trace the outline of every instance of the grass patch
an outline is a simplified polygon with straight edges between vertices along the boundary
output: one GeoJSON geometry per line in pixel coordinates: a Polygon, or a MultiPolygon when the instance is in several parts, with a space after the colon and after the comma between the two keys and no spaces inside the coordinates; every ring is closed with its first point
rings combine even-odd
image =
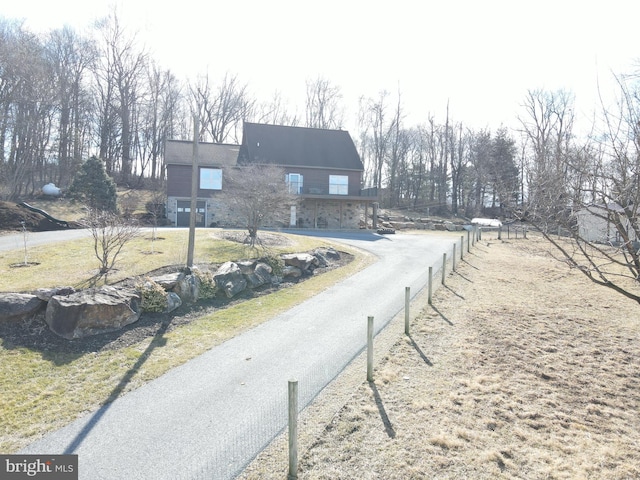
{"type": "MultiPolygon", "coordinates": [[[[54,430],[136,388],[232,337],[300,303],[373,262],[373,257],[340,245],[340,249],[356,255],[355,260],[343,267],[333,270],[272,294],[248,300],[199,318],[168,333],[161,332],[154,337],[122,349],[78,354],[38,351],[25,348],[12,348],[0,339],[0,414],[0,452],[15,452],[48,432],[54,430]]],[[[15,285],[20,285],[20,291],[38,287],[77,283],[78,277],[64,269],[85,275],[91,270],[92,261],[86,239],[37,249],[38,257],[48,264],[47,270],[30,271],[24,279],[10,271],[11,279],[0,276],[0,290],[16,290],[15,285]],[[83,252],[89,258],[70,261],[69,252],[83,252]]],[[[187,240],[187,232],[162,231],[164,254],[160,255],[142,255],[135,253],[146,247],[142,238],[131,244],[123,256],[118,275],[127,276],[140,274],[169,263],[179,263],[183,252],[178,250],[187,240]]],[[[247,250],[237,243],[213,238],[209,230],[197,232],[196,255],[197,261],[215,263],[246,257],[247,250]]],[[[275,249],[278,253],[309,250],[330,244],[319,239],[290,235],[286,245],[275,249]]],[[[3,267],[14,252],[8,252],[0,258],[3,267]]],[[[27,269],[20,269],[22,275],[27,269]]]]}
{"type": "MultiPolygon", "coordinates": [[[[0,291],[21,292],[50,287],[68,285],[76,287],[85,285],[98,271],[99,265],[93,249],[93,239],[89,237],[77,240],[30,247],[27,242],[28,261],[35,264],[22,268],[12,268],[10,265],[24,263],[24,249],[18,249],[0,252],[0,291]]],[[[152,241],[148,232],[144,232],[137,238],[126,245],[117,260],[115,271],[109,275],[108,282],[112,283],[126,278],[141,275],[163,266],[187,263],[188,232],[184,230],[161,229],[157,231],[157,236],[163,239],[152,241]],[[145,253],[153,250],[154,254],[150,255],[145,253]]],[[[221,263],[226,261],[259,256],[261,252],[249,249],[240,243],[215,237],[216,230],[201,229],[196,231],[196,245],[194,255],[194,263],[221,263]]],[[[328,243],[322,241],[296,235],[280,234],[287,240],[286,245],[271,248],[274,253],[289,253],[299,251],[306,251],[328,243]]]]}

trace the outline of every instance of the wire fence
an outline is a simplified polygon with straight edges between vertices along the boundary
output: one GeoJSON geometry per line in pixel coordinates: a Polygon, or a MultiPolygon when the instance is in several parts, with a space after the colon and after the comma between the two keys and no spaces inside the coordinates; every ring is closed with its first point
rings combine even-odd
{"type": "MultiPolygon", "coordinates": [[[[246,411],[241,420],[226,428],[234,428],[229,442],[217,442],[220,430],[212,427],[208,450],[204,452],[193,452],[193,457],[184,462],[191,466],[185,470],[184,479],[212,479],[221,480],[232,479],[239,475],[252,460],[279,435],[286,431],[291,421],[315,399],[322,389],[338,376],[356,357],[372,348],[375,337],[392,319],[376,319],[372,335],[368,335],[368,325],[363,318],[359,330],[359,340],[345,351],[331,356],[322,355],[303,367],[296,369],[293,377],[279,380],[280,393],[265,399],[258,407],[246,411]],[[290,396],[290,381],[295,381],[297,393],[294,403],[290,396]]],[[[425,271],[425,288],[429,288],[428,301],[441,285],[446,285],[447,275],[453,272],[478,241],[496,239],[526,238],[526,227],[518,225],[508,225],[501,228],[474,228],[462,233],[458,239],[452,238],[451,245],[442,253],[442,257],[425,271]]],[[[411,299],[418,295],[419,290],[412,291],[406,286],[403,292],[397,292],[402,301],[399,310],[405,309],[405,333],[409,334],[408,318],[411,299]]],[[[289,479],[297,479],[297,440],[289,437],[289,461],[289,479]]],[[[363,381],[373,373],[373,365],[368,365],[367,377],[363,371],[363,381]]]]}

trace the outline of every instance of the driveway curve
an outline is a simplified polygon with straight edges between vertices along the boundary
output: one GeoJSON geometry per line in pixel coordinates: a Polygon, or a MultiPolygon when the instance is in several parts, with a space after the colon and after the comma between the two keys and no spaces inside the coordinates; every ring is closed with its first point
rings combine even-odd
{"type": "Polygon", "coordinates": [[[405,286],[415,295],[427,284],[428,267],[433,266],[434,274],[441,267],[443,253],[450,255],[455,238],[450,235],[399,234],[386,236],[369,233],[327,233],[324,237],[369,251],[379,259],[372,265],[273,319],[216,347],[159,378],[32,444],[20,452],[26,454],[52,454],[75,453],[79,458],[79,478],[88,480],[234,478],[287,424],[287,383],[292,377],[299,381],[299,407],[304,407],[365,348],[367,316],[374,316],[377,333],[404,307],[405,286]]]}

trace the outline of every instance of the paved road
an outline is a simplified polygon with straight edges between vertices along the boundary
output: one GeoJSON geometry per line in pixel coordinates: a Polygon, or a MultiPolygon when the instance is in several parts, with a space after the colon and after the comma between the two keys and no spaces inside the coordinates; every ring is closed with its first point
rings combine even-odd
{"type": "MultiPolygon", "coordinates": [[[[69,230],[50,231],[40,232],[27,232],[27,247],[80,238],[88,237],[92,234],[86,229],[71,229],[69,230]]],[[[25,239],[23,233],[4,234],[0,235],[0,251],[16,249],[23,249],[25,239]]]]}
{"type": "Polygon", "coordinates": [[[271,320],[217,347],[146,385],[28,446],[20,453],[49,454],[74,453],[79,455],[80,478],[90,480],[232,478],[287,425],[287,382],[294,377],[299,381],[299,406],[305,406],[366,346],[366,316],[374,315],[377,332],[403,308],[405,287],[410,286],[413,296],[426,284],[428,266],[440,267],[443,252],[452,250],[453,238],[444,236],[399,234],[387,236],[362,233],[335,234],[334,239],[373,252],[380,259],[369,267],[271,320]]]}

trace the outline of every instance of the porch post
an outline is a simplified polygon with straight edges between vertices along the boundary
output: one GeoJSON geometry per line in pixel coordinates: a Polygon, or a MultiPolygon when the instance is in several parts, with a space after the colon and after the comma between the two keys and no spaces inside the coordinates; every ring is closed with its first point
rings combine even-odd
{"type": "Polygon", "coordinates": [[[314,205],[314,228],[317,229],[318,227],[318,202],[319,201],[315,200],[314,205]]]}
{"type": "Polygon", "coordinates": [[[378,203],[376,202],[373,203],[372,223],[372,227],[375,231],[377,228],[377,217],[378,203]]]}

